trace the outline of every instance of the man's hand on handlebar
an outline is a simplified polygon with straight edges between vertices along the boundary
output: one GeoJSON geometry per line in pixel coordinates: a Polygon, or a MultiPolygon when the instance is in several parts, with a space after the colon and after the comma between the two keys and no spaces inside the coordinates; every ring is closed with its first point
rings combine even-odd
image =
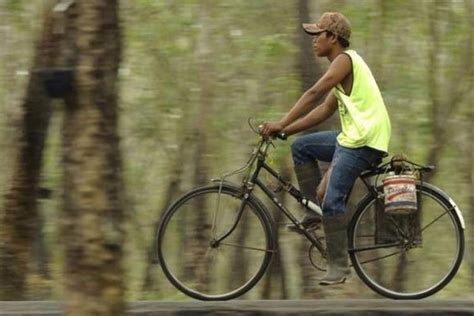
{"type": "Polygon", "coordinates": [[[283,126],[278,122],[264,122],[263,124],[259,126],[260,133],[263,137],[267,139],[272,136],[276,136],[283,130],[283,126]]]}

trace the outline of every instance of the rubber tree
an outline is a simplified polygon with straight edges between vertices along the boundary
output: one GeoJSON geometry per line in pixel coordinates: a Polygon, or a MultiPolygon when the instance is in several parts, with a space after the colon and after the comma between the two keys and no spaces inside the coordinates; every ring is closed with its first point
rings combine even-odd
{"type": "Polygon", "coordinates": [[[65,308],[68,315],[119,315],[124,313],[124,297],[125,287],[123,279],[124,271],[122,264],[124,233],[123,221],[124,215],[123,202],[122,164],[120,152],[118,132],[117,79],[121,53],[121,33],[118,14],[119,10],[118,0],[77,0],[75,4],[77,13],[75,43],[77,56],[75,60],[73,90],[66,97],[62,130],[63,146],[63,206],[64,216],[62,233],[65,250],[65,308]]]}
{"type": "Polygon", "coordinates": [[[60,65],[66,62],[59,50],[64,46],[64,35],[55,31],[56,20],[52,9],[55,2],[51,1],[45,8],[42,31],[35,45],[35,52],[24,98],[21,104],[21,115],[19,121],[19,136],[15,142],[13,163],[11,177],[4,198],[4,205],[0,212],[0,300],[17,300],[26,299],[28,268],[34,239],[39,217],[37,206],[38,188],[42,162],[42,155],[50,119],[52,113],[51,100],[46,94],[37,70],[60,65]]]}

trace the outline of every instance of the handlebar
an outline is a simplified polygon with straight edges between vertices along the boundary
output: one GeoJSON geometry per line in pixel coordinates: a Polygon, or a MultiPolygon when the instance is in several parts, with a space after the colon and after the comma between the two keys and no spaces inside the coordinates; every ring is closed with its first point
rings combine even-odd
{"type": "MultiPolygon", "coordinates": [[[[263,137],[260,132],[261,128],[262,125],[258,125],[258,127],[254,126],[257,124],[254,125],[254,121],[253,119],[249,117],[248,120],[248,124],[253,131],[257,134],[263,137]]],[[[288,136],[286,133],[281,132],[271,136],[268,140],[269,140],[273,138],[277,138],[281,140],[287,140],[288,136]]]]}
{"type": "MultiPolygon", "coordinates": [[[[281,140],[287,140],[288,136],[287,134],[283,132],[279,132],[271,136],[272,139],[277,138],[281,140]]],[[[254,131],[258,133],[258,134],[262,136],[260,132],[262,125],[260,125],[258,126],[258,130],[255,130],[251,124],[249,118],[249,124],[254,131]]]]}
{"type": "Polygon", "coordinates": [[[275,138],[277,138],[283,140],[287,140],[288,136],[286,133],[281,132],[277,134],[276,133],[275,138]]]}

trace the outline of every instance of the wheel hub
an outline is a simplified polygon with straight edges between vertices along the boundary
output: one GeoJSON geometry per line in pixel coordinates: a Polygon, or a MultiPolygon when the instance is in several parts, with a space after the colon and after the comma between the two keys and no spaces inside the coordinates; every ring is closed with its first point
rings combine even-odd
{"type": "Polygon", "coordinates": [[[218,241],[214,239],[212,239],[209,243],[210,247],[213,248],[217,248],[219,245],[219,241],[218,241]]]}

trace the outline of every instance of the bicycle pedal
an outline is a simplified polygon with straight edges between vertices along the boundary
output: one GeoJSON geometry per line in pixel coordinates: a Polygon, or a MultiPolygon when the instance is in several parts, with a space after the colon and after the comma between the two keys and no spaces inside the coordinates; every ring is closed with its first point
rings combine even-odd
{"type": "Polygon", "coordinates": [[[288,224],[285,226],[287,231],[294,232],[302,235],[303,234],[303,230],[306,231],[308,233],[313,233],[321,227],[320,223],[314,223],[316,224],[311,224],[311,225],[307,227],[302,230],[297,228],[293,225],[292,224],[288,224]]]}

